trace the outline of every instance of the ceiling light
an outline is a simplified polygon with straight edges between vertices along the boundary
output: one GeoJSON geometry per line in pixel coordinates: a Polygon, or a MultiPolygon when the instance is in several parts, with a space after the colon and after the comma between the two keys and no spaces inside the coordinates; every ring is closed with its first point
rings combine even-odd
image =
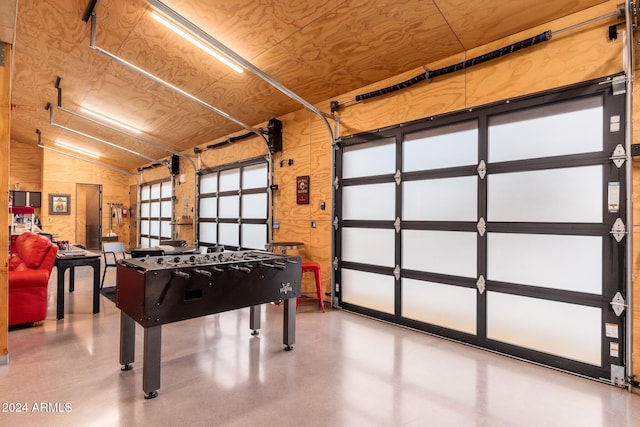
{"type": "Polygon", "coordinates": [[[213,48],[213,47],[178,24],[156,11],[152,11],[151,16],[152,18],[196,46],[234,70],[239,73],[243,73],[243,68],[213,48]]]}
{"type": "Polygon", "coordinates": [[[91,110],[82,107],[79,109],[83,112],[99,119],[117,126],[135,133],[140,134],[143,132],[138,129],[126,124],[114,119],[105,116],[101,114],[91,110]]]}
{"type": "Polygon", "coordinates": [[[55,140],[55,145],[65,149],[79,153],[87,156],[92,157],[97,159],[100,158],[100,155],[91,151],[83,149],[73,145],[64,142],[56,141],[55,140]]]}

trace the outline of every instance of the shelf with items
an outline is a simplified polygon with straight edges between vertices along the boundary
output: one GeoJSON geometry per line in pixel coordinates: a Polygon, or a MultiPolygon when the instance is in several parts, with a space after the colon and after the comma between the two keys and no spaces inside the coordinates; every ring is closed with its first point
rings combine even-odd
{"type": "Polygon", "coordinates": [[[21,234],[27,231],[32,231],[35,220],[35,212],[33,207],[23,206],[9,206],[10,222],[10,234],[21,234]]]}

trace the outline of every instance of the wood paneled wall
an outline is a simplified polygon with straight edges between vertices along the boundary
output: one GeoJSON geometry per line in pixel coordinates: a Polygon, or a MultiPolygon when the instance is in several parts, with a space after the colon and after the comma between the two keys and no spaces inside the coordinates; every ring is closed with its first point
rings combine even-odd
{"type": "MultiPolygon", "coordinates": [[[[0,48],[4,48],[5,65],[0,67],[0,189],[8,189],[10,153],[10,138],[9,134],[11,113],[10,108],[10,88],[11,50],[10,45],[0,44],[0,48]]],[[[4,249],[0,250],[0,364],[8,363],[8,270],[7,266],[8,258],[8,244],[9,240],[8,233],[9,222],[8,211],[0,216],[0,242],[3,242],[4,249]]],[[[8,207],[8,191],[0,191],[0,206],[8,207]]]]}
{"type": "MultiPolygon", "coordinates": [[[[9,190],[14,189],[15,183],[20,183],[20,191],[35,191],[37,192],[42,190],[42,149],[36,147],[32,144],[22,143],[15,140],[11,140],[10,153],[11,151],[11,162],[9,170],[9,190]]],[[[37,136],[34,133],[34,142],[37,136]]]]}
{"type": "MultiPolygon", "coordinates": [[[[124,206],[128,205],[129,197],[129,176],[94,164],[46,150],[43,154],[43,177],[41,219],[42,227],[45,232],[53,234],[55,239],[78,242],[77,227],[78,218],[76,184],[101,184],[103,193],[102,202],[102,237],[109,231],[109,217],[111,213],[107,203],[123,203],[124,206]],[[50,194],[71,194],[70,215],[49,215],[49,198],[50,194]]],[[[129,218],[123,220],[123,224],[119,226],[114,222],[113,230],[124,243],[129,245],[129,218]]]]}

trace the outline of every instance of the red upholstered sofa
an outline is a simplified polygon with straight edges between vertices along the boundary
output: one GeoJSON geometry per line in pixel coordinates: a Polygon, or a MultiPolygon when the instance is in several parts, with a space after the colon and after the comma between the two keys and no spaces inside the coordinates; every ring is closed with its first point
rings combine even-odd
{"type": "Polygon", "coordinates": [[[12,325],[42,321],[46,318],[47,308],[48,281],[56,260],[57,248],[48,238],[29,232],[25,232],[18,237],[15,242],[16,253],[10,257],[8,278],[9,292],[9,325],[12,325]]]}

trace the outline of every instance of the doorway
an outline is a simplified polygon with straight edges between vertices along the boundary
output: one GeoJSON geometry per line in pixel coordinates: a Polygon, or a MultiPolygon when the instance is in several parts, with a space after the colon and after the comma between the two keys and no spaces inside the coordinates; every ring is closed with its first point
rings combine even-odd
{"type": "Polygon", "coordinates": [[[77,243],[84,245],[87,249],[94,250],[100,250],[100,240],[102,225],[101,220],[102,190],[101,185],[95,184],[77,184],[76,189],[76,210],[77,214],[76,229],[77,243]]]}

